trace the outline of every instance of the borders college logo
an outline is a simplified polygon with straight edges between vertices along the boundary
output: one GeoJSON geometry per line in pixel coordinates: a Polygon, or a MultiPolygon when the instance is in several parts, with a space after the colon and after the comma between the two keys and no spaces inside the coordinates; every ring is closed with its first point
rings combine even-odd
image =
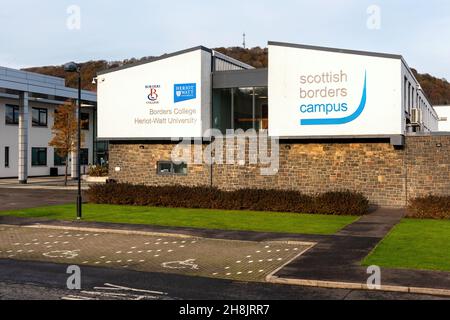
{"type": "Polygon", "coordinates": [[[197,90],[196,83],[187,83],[183,84],[175,84],[174,87],[174,103],[176,103],[196,99],[197,95],[196,96],[197,90]]]}
{"type": "Polygon", "coordinates": [[[160,85],[146,85],[145,87],[148,93],[147,98],[148,99],[147,104],[159,104],[159,93],[160,85]]]}

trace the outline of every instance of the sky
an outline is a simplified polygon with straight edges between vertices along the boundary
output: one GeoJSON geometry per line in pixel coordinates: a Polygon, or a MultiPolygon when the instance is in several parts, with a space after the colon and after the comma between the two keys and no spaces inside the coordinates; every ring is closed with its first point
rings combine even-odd
{"type": "Polygon", "coordinates": [[[162,1],[144,0],[38,0],[2,0],[0,15],[0,65],[13,68],[49,65],[59,65],[69,61],[108,60],[121,60],[134,57],[156,56],[200,45],[212,48],[242,45],[242,33],[246,33],[247,47],[265,47],[268,41],[277,41],[399,54],[403,55],[410,66],[423,73],[429,73],[440,78],[450,79],[450,0],[413,1],[399,0],[271,0],[208,0],[166,0],[162,1]]]}

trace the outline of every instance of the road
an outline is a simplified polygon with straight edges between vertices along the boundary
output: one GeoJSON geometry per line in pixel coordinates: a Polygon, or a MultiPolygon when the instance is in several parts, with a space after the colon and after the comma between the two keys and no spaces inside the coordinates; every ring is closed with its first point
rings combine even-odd
{"type": "Polygon", "coordinates": [[[180,300],[269,300],[351,300],[406,299],[410,300],[441,299],[431,296],[381,292],[333,289],[303,287],[253,282],[247,282],[199,277],[165,273],[152,273],[127,270],[85,266],[81,268],[82,274],[82,290],[66,290],[67,265],[39,262],[4,260],[0,261],[0,299],[42,299],[49,300],[72,299],[117,299],[180,300]],[[114,290],[118,287],[125,287],[120,290],[114,290]]]}

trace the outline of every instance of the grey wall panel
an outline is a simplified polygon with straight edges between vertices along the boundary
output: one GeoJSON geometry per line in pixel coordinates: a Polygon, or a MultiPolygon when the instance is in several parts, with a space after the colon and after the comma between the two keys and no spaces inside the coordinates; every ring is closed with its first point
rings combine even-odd
{"type": "Polygon", "coordinates": [[[215,72],[213,75],[213,88],[224,88],[247,87],[263,87],[268,86],[268,69],[253,69],[251,70],[243,70],[229,71],[215,72]]]}

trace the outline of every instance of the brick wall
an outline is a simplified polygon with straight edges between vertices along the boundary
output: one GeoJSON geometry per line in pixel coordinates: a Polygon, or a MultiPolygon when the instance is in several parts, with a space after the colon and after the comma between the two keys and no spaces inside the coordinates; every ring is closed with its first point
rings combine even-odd
{"type": "Polygon", "coordinates": [[[110,143],[109,178],[122,182],[127,182],[135,184],[160,185],[185,185],[189,186],[210,185],[210,166],[206,165],[189,165],[187,175],[163,176],[157,174],[157,165],[158,161],[170,161],[172,149],[174,148],[174,144],[120,144],[110,143]],[[114,170],[119,167],[121,171],[114,170]]]}
{"type": "Polygon", "coordinates": [[[408,199],[426,195],[431,193],[437,195],[450,195],[450,135],[436,135],[432,136],[412,136],[407,138],[406,159],[406,170],[408,190],[408,199]]]}
{"type": "MultiPolygon", "coordinates": [[[[408,198],[429,194],[450,194],[450,136],[408,136],[406,140],[406,148],[396,149],[387,142],[373,141],[342,143],[280,143],[280,161],[278,174],[271,176],[262,176],[259,165],[213,165],[213,186],[228,190],[244,188],[273,188],[286,190],[290,189],[299,190],[306,193],[312,193],[346,189],[361,192],[368,197],[372,204],[383,206],[401,207],[406,205],[408,198]]],[[[116,144],[112,143],[110,147],[110,177],[120,182],[129,182],[137,184],[162,185],[178,184],[194,186],[211,184],[210,165],[189,165],[189,172],[187,176],[157,176],[156,167],[158,161],[171,159],[172,144],[116,144]],[[121,167],[121,172],[114,171],[115,167],[121,167]]]]}

